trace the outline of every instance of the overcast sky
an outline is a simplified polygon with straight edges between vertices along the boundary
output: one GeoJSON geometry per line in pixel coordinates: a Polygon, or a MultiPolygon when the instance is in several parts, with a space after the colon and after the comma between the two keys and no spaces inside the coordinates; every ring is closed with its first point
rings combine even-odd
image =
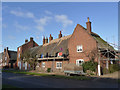
{"type": "Polygon", "coordinates": [[[57,38],[58,38],[59,31],[62,30],[63,37],[64,35],[69,35],[73,33],[74,29],[78,23],[86,28],[87,17],[89,17],[91,22],[92,22],[92,31],[98,34],[105,40],[107,39],[109,42],[118,44],[117,43],[118,41],[118,4],[117,2],[113,2],[109,3],[110,2],[104,3],[106,2],[98,3],[92,3],[94,2],[89,3],[85,2],[85,3],[80,2],[72,3],[74,2],[68,3],[64,3],[66,2],[60,3],[52,3],[54,2],[48,3],[38,2],[34,3],[26,2],[26,3],[21,2],[15,3],[7,3],[3,2],[2,5],[2,40],[3,48],[5,47],[9,47],[10,50],[17,50],[17,46],[18,47],[23,44],[24,44],[25,40],[26,39],[30,40],[30,37],[33,37],[36,42],[40,45],[42,44],[42,36],[47,36],[48,38],[51,33],[54,39],[57,38]]]}

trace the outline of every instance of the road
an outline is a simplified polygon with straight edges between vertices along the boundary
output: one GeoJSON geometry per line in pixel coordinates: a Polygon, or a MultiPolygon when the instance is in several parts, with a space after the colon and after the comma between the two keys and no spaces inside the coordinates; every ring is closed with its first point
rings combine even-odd
{"type": "Polygon", "coordinates": [[[96,79],[88,80],[81,81],[79,80],[72,80],[64,79],[49,77],[35,76],[29,75],[19,74],[9,73],[3,72],[2,75],[2,83],[5,84],[6,84],[22,88],[118,88],[118,83],[113,82],[111,81],[112,82],[109,81],[96,79]]]}

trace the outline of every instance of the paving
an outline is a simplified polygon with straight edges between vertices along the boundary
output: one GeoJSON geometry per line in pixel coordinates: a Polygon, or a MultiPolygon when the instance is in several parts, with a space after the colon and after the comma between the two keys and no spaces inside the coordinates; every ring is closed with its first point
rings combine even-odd
{"type": "Polygon", "coordinates": [[[50,77],[34,76],[30,75],[20,74],[11,73],[3,72],[2,75],[2,83],[5,84],[11,85],[14,86],[21,88],[118,88],[118,83],[116,82],[111,82],[113,81],[110,82],[104,79],[103,81],[100,81],[100,79],[97,80],[97,78],[90,80],[82,80],[84,81],[79,80],[65,79],[61,78],[63,79],[50,77]]]}

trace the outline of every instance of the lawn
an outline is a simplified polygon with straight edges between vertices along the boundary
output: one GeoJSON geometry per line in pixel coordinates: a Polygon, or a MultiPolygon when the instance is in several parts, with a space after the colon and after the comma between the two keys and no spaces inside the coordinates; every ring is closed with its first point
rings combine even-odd
{"type": "Polygon", "coordinates": [[[21,74],[34,75],[46,77],[57,78],[69,79],[82,80],[91,80],[91,78],[86,76],[71,76],[59,75],[51,74],[43,73],[39,73],[35,72],[37,73],[33,72],[26,71],[14,70],[2,70],[2,72],[16,73],[21,74]]]}

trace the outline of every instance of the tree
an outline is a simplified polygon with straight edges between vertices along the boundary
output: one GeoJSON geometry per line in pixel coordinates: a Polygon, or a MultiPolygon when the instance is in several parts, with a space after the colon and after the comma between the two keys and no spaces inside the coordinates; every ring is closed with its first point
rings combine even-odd
{"type": "Polygon", "coordinates": [[[89,58],[90,61],[94,62],[95,60],[98,56],[98,50],[96,49],[92,49],[94,50],[88,51],[90,52],[84,51],[85,56],[89,58]]]}
{"type": "Polygon", "coordinates": [[[36,55],[33,55],[32,52],[31,54],[29,50],[26,50],[22,55],[21,53],[21,58],[25,64],[25,62],[29,63],[32,70],[35,70],[35,68],[37,64],[37,59],[36,55]]]}

